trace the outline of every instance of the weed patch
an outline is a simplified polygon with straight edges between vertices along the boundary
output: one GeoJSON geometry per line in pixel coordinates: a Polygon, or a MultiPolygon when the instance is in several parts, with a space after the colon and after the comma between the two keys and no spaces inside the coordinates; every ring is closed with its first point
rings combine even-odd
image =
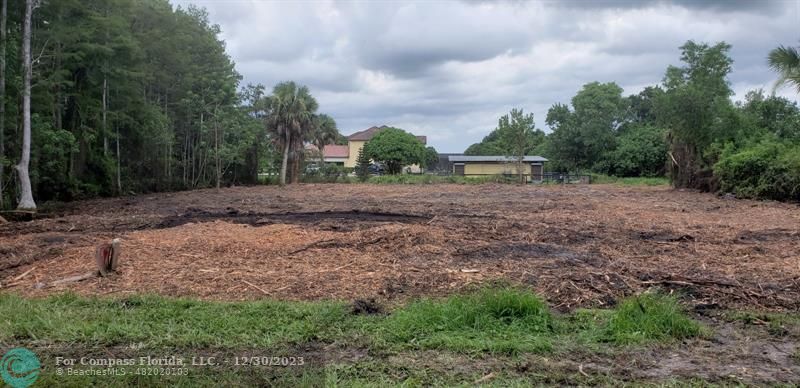
{"type": "Polygon", "coordinates": [[[699,324],[687,316],[675,297],[653,293],[645,293],[640,295],[629,298],[616,307],[610,315],[602,336],[604,340],[619,344],[632,344],[653,341],[664,341],[699,336],[703,331],[699,324]]]}
{"type": "Polygon", "coordinates": [[[415,302],[393,313],[384,324],[384,329],[389,333],[388,339],[393,342],[425,348],[445,348],[460,351],[539,352],[550,350],[552,346],[550,337],[553,333],[553,319],[546,304],[539,298],[530,292],[512,289],[485,289],[473,294],[452,296],[443,300],[426,299],[415,302]]]}

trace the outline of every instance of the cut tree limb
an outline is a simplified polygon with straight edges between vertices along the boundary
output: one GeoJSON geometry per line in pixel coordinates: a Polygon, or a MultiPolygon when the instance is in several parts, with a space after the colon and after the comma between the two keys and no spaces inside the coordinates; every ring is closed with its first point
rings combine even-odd
{"type": "Polygon", "coordinates": [[[36,266],[34,266],[20,275],[11,280],[13,281],[11,282],[16,282],[22,279],[34,270],[36,269],[36,266]]]}
{"type": "Polygon", "coordinates": [[[68,283],[77,282],[85,280],[96,277],[100,274],[96,271],[92,271],[84,274],[68,277],[63,279],[57,280],[44,286],[55,286],[68,283]]]}
{"type": "Polygon", "coordinates": [[[257,286],[252,283],[245,280],[242,280],[242,282],[256,289],[266,295],[269,295],[269,293],[263,289],[257,286]]]}

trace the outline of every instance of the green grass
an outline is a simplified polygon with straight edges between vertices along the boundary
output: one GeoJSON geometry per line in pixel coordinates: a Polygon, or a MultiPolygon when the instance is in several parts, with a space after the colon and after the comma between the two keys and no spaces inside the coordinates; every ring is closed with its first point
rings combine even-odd
{"type": "Polygon", "coordinates": [[[699,324],[687,316],[675,297],[653,293],[645,293],[625,300],[614,309],[609,318],[603,334],[604,339],[617,344],[632,344],[653,341],[664,341],[698,336],[702,334],[702,329],[699,324]]]}
{"type": "Polygon", "coordinates": [[[527,291],[511,289],[485,289],[473,294],[453,296],[443,300],[424,299],[413,303],[391,315],[383,326],[387,332],[388,339],[393,342],[421,348],[447,349],[459,351],[524,352],[537,352],[548,351],[552,349],[550,337],[553,333],[553,318],[547,306],[541,299],[527,291]]]}
{"type": "Polygon", "coordinates": [[[591,174],[591,183],[596,184],[616,184],[632,186],[656,186],[669,185],[671,181],[666,177],[619,177],[600,174],[591,174]]]}
{"type": "Polygon", "coordinates": [[[223,348],[256,347],[272,348],[311,342],[349,341],[358,336],[372,345],[384,345],[406,349],[447,349],[457,351],[541,352],[550,350],[555,336],[590,341],[626,344],[691,337],[701,333],[700,325],[689,318],[674,297],[648,293],[624,300],[614,310],[580,310],[568,315],[553,315],[546,304],[536,295],[526,290],[507,288],[483,288],[476,292],[439,299],[419,299],[397,309],[387,316],[359,316],[350,314],[347,304],[340,302],[294,302],[276,301],[216,302],[165,298],[157,296],[136,296],[122,299],[84,298],[69,294],[40,299],[26,299],[12,294],[0,294],[0,341],[27,340],[45,340],[97,345],[141,344],[146,347],[200,347],[223,348]]]}
{"type": "MultiPolygon", "coordinates": [[[[647,293],[624,301],[612,310],[579,310],[569,314],[553,313],[541,298],[527,290],[509,287],[495,287],[443,298],[422,298],[398,307],[386,315],[353,315],[344,302],[298,302],[270,301],[221,302],[142,296],[123,298],[86,298],[69,294],[32,300],[9,294],[0,294],[0,345],[29,347],[43,360],[42,386],[84,386],[90,383],[102,386],[268,386],[383,386],[390,385],[419,386],[469,384],[488,373],[480,368],[455,368],[464,363],[480,366],[483,358],[505,365],[514,365],[522,355],[549,355],[574,351],[605,354],[629,345],[671,341],[702,334],[702,328],[685,314],[675,298],[647,293]],[[131,357],[181,355],[186,358],[210,354],[307,356],[309,360],[306,366],[283,368],[190,367],[190,376],[57,376],[54,370],[55,356],[131,357]],[[353,361],[352,354],[365,354],[353,361]]],[[[563,376],[544,367],[535,373],[501,373],[485,384],[500,386],[526,386],[532,384],[617,384],[610,376],[587,376],[570,371],[563,376]]]]}
{"type": "Polygon", "coordinates": [[[782,337],[791,336],[796,338],[800,338],[800,314],[795,313],[760,312],[750,311],[736,311],[726,313],[726,318],[731,321],[738,321],[748,325],[765,325],[768,333],[776,337],[782,337]]]}
{"type": "Polygon", "coordinates": [[[309,303],[305,302],[260,301],[250,302],[208,302],[184,299],[171,299],[155,296],[137,296],[120,299],[83,298],[68,294],[42,299],[31,300],[8,294],[0,294],[0,341],[10,341],[15,339],[48,340],[107,345],[141,343],[149,347],[231,347],[248,346],[273,347],[277,345],[327,339],[343,329],[342,325],[354,322],[347,319],[347,310],[344,304],[332,302],[309,303]]]}

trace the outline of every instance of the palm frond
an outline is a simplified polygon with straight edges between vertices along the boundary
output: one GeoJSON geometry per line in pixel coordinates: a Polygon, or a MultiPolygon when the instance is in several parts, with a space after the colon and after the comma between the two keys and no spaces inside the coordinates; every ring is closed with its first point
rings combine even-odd
{"type": "Polygon", "coordinates": [[[800,94],[800,51],[796,47],[780,46],[770,51],[768,58],[769,67],[778,73],[778,79],[773,88],[773,92],[782,86],[792,83],[800,94]]]}

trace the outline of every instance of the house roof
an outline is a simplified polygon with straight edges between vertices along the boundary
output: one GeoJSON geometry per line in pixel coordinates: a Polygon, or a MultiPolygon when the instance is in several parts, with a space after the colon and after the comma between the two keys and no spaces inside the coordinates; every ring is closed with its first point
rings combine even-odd
{"type": "MultiPolygon", "coordinates": [[[[323,152],[323,158],[345,158],[349,157],[349,145],[341,145],[329,144],[324,147],[323,152]]],[[[306,145],[306,149],[309,150],[317,151],[317,147],[311,144],[306,145]]]]}
{"type": "MultiPolygon", "coordinates": [[[[452,155],[448,157],[450,162],[512,162],[517,160],[511,157],[503,156],[474,156],[456,155],[452,155]]],[[[526,156],[523,158],[523,162],[545,162],[549,160],[540,156],[526,156]]]]}
{"type": "MultiPolygon", "coordinates": [[[[383,125],[379,127],[375,126],[371,127],[367,129],[354,133],[347,137],[348,140],[353,141],[366,141],[370,140],[373,136],[379,132],[384,129],[390,128],[389,126],[383,125]]],[[[414,136],[424,144],[427,144],[427,140],[426,136],[418,136],[414,136]]]]}

